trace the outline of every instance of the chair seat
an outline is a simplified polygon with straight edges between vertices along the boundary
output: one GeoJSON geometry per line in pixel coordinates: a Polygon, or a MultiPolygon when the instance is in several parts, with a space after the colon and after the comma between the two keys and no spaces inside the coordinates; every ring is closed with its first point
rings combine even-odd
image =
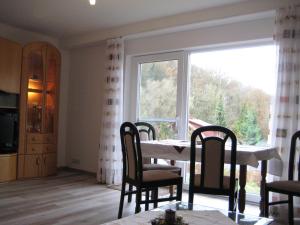
{"type": "Polygon", "coordinates": [[[180,172],[181,170],[181,168],[179,167],[169,165],[157,164],[145,164],[143,165],[143,169],[144,171],[153,170],[166,170],[174,172],[180,172]]]}
{"type": "Polygon", "coordinates": [[[269,188],[274,189],[281,191],[279,190],[286,192],[290,192],[295,193],[300,195],[300,181],[276,181],[268,183],[265,185],[269,188]]]}
{"type": "MultiPolygon", "coordinates": [[[[223,188],[225,189],[229,189],[230,187],[230,177],[228,176],[224,176],[223,179],[223,188]]],[[[200,187],[200,184],[201,174],[195,174],[194,183],[195,187],[200,187]]],[[[235,187],[237,190],[238,186],[238,179],[236,179],[236,183],[235,187]]]]}
{"type": "Polygon", "coordinates": [[[156,181],[169,180],[179,178],[181,177],[177,174],[170,171],[162,170],[150,170],[148,171],[144,171],[143,174],[143,182],[151,182],[156,181]]]}

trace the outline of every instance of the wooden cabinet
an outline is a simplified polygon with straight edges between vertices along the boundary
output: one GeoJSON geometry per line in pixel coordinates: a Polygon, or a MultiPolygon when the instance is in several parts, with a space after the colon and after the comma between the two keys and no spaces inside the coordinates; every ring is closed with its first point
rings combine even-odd
{"type": "Polygon", "coordinates": [[[17,154],[1,154],[0,157],[0,182],[2,182],[11,181],[16,179],[17,174],[16,169],[17,171],[17,154]]]}
{"type": "Polygon", "coordinates": [[[56,173],[57,141],[58,102],[59,79],[60,69],[60,53],[56,48],[46,43],[40,42],[26,45],[23,49],[21,88],[21,95],[20,102],[21,106],[20,115],[19,160],[19,177],[35,177],[52,175],[56,173]]]}
{"type": "Polygon", "coordinates": [[[57,157],[56,153],[52,153],[48,154],[25,154],[24,157],[24,169],[23,176],[24,178],[28,178],[46,176],[52,175],[56,173],[57,157]]]}
{"type": "Polygon", "coordinates": [[[3,38],[0,38],[0,91],[2,91],[10,93],[20,93],[20,84],[21,70],[22,50],[22,46],[19,44],[8,40],[3,38]]]}

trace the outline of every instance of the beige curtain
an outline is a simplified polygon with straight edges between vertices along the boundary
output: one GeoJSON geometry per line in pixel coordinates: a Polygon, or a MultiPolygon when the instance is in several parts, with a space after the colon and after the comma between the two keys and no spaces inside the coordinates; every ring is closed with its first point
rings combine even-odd
{"type": "MultiPolygon", "coordinates": [[[[291,137],[300,127],[299,117],[300,115],[299,99],[300,93],[300,88],[299,84],[300,80],[300,6],[289,6],[285,8],[278,9],[276,13],[274,38],[277,46],[278,58],[278,72],[276,96],[272,118],[273,127],[271,133],[273,144],[278,147],[282,160],[281,162],[271,161],[269,170],[273,174],[280,176],[280,179],[284,180],[288,178],[288,167],[290,148],[291,137]]],[[[273,195],[273,200],[278,200],[279,196],[277,195],[273,195]]]]}
{"type": "Polygon", "coordinates": [[[107,40],[106,51],[106,73],[104,79],[105,84],[104,90],[104,94],[102,118],[99,155],[98,164],[97,179],[100,183],[111,184],[120,184],[122,177],[122,157],[120,139],[120,131],[119,131],[122,120],[123,110],[123,65],[124,45],[124,41],[120,38],[107,40]]]}

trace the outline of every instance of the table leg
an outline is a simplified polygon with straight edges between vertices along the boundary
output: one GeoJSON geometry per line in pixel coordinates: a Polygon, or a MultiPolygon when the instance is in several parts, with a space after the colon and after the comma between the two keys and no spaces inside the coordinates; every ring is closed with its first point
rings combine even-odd
{"type": "MultiPolygon", "coordinates": [[[[174,186],[172,185],[173,186],[169,186],[169,191],[170,197],[173,197],[174,190],[174,186]]],[[[174,166],[176,162],[175,160],[170,160],[170,165],[174,166]]]]}
{"type": "Polygon", "coordinates": [[[264,214],[264,208],[265,192],[266,177],[267,173],[267,160],[263,160],[261,164],[261,174],[260,191],[260,198],[261,196],[260,203],[260,216],[263,216],[264,214]]]}
{"type": "Polygon", "coordinates": [[[239,192],[238,207],[240,213],[243,213],[245,209],[246,197],[246,192],[245,188],[247,175],[247,165],[240,165],[239,180],[239,184],[240,188],[239,192]]]}

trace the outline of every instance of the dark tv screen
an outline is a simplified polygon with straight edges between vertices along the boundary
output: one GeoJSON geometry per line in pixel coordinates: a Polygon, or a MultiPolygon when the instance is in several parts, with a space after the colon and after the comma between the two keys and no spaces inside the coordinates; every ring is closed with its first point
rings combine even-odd
{"type": "Polygon", "coordinates": [[[0,153],[4,153],[15,152],[17,151],[18,143],[18,114],[15,112],[0,111],[0,153]]]}

